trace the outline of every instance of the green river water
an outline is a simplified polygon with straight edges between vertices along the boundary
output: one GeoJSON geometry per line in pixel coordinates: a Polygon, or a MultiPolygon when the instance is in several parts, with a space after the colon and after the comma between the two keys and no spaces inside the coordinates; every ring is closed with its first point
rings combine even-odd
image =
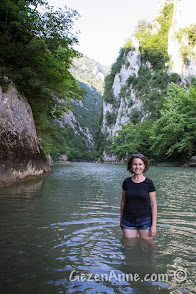
{"type": "Polygon", "coordinates": [[[169,293],[173,294],[184,293],[196,293],[196,256],[195,252],[196,220],[196,168],[163,167],[151,166],[146,176],[152,179],[156,187],[158,209],[157,234],[152,243],[138,238],[129,241],[125,239],[119,226],[121,193],[123,180],[130,176],[125,165],[116,164],[86,163],[71,163],[69,164],[56,164],[52,166],[52,171],[41,179],[18,184],[0,189],[0,214],[1,236],[0,240],[1,272],[1,278],[0,293],[19,294],[38,293],[42,294],[71,293],[123,293],[146,294],[169,293]]]}

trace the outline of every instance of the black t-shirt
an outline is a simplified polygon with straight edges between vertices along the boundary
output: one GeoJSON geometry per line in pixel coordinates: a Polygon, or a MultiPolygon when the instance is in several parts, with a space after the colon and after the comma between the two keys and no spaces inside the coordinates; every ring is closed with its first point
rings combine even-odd
{"type": "Polygon", "coordinates": [[[139,183],[134,183],[131,178],[130,176],[129,178],[125,179],[122,186],[123,190],[126,190],[126,199],[123,211],[123,215],[126,217],[132,217],[151,216],[151,209],[149,193],[150,192],[156,191],[155,187],[151,179],[146,178],[143,182],[139,183]]]}

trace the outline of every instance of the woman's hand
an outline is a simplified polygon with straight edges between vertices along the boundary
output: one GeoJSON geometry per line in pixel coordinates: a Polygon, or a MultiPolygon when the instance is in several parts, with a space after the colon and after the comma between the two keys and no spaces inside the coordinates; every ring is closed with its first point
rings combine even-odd
{"type": "Polygon", "coordinates": [[[149,234],[147,234],[151,237],[154,237],[155,236],[157,231],[156,230],[156,225],[152,225],[150,229],[149,230],[149,234]]]}
{"type": "Polygon", "coordinates": [[[123,231],[122,224],[122,219],[120,222],[120,227],[123,231]]]}

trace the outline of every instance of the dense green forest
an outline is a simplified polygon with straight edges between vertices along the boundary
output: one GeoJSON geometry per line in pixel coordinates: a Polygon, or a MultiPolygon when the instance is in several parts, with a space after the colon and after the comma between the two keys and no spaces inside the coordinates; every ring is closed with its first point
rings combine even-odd
{"type": "MultiPolygon", "coordinates": [[[[118,112],[122,96],[127,102],[127,107],[131,109],[128,122],[112,137],[108,137],[107,132],[103,134],[99,133],[97,143],[97,150],[101,157],[104,149],[109,154],[117,154],[119,159],[125,159],[128,154],[137,153],[143,153],[150,157],[153,162],[168,161],[179,161],[183,163],[196,153],[196,83],[194,77],[190,77],[186,80],[169,70],[170,62],[167,50],[168,44],[168,34],[171,23],[173,12],[173,3],[168,1],[154,23],[160,28],[156,33],[152,34],[153,24],[144,21],[140,21],[133,36],[139,41],[139,50],[141,58],[141,65],[139,69],[138,76],[134,75],[130,75],[125,84],[121,88],[119,95],[115,96],[113,90],[114,78],[120,71],[123,65],[130,66],[127,57],[128,53],[135,50],[131,38],[120,51],[119,56],[111,68],[111,72],[105,79],[105,89],[103,97],[106,104],[109,103],[114,111],[106,113],[105,117],[108,127],[113,128],[116,122],[118,112]],[[140,108],[133,107],[132,90],[140,103],[140,108]]],[[[179,38],[181,32],[189,40],[190,48],[186,48],[186,56],[184,51],[181,52],[183,57],[188,63],[188,55],[196,44],[196,26],[193,25],[188,28],[180,31],[177,38],[179,38]]]]}
{"type": "Polygon", "coordinates": [[[78,42],[76,37],[72,33],[72,29],[74,20],[79,15],[76,11],[69,9],[54,11],[42,0],[17,0],[13,1],[9,0],[2,0],[0,3],[0,45],[1,67],[1,76],[6,75],[13,81],[19,90],[28,100],[31,106],[37,126],[40,125],[40,118],[43,122],[43,117],[48,116],[55,118],[61,117],[63,112],[67,109],[67,102],[71,99],[82,98],[83,92],[69,71],[73,58],[79,56],[79,53],[73,49],[73,45],[78,42]]]}
{"type": "Polygon", "coordinates": [[[71,69],[71,72],[75,78],[79,81],[89,85],[89,86],[94,88],[102,95],[103,95],[104,87],[104,80],[105,76],[109,73],[110,69],[110,67],[109,66],[105,66],[100,64],[94,60],[84,55],[83,54],[82,58],[78,58],[74,60],[74,63],[71,69]]]}

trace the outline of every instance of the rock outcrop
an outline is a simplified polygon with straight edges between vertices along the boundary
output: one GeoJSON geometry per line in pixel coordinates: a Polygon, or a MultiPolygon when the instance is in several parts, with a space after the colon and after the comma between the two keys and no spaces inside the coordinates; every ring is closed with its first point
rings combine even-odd
{"type": "Polygon", "coordinates": [[[141,56],[139,50],[138,51],[139,44],[136,38],[132,38],[136,50],[129,51],[124,62],[129,66],[122,65],[120,72],[115,75],[113,84],[112,89],[115,97],[118,97],[119,101],[119,106],[117,110],[116,118],[115,122],[112,126],[108,125],[107,118],[107,114],[110,113],[110,114],[114,113],[114,108],[113,104],[103,101],[103,113],[102,132],[108,133],[109,137],[113,136],[116,132],[122,128],[122,125],[126,124],[130,119],[134,109],[140,110],[141,103],[140,102],[135,95],[134,89],[129,88],[129,95],[121,95],[121,90],[125,85],[128,78],[133,75],[137,77],[141,64],[141,56]],[[132,107],[129,106],[131,100],[132,107]],[[130,98],[126,97],[129,96],[130,98]]]}
{"type": "MultiPolygon", "coordinates": [[[[68,113],[64,113],[63,118],[64,118],[63,120],[59,120],[59,122],[62,128],[65,124],[67,124],[73,129],[76,136],[78,136],[84,140],[88,149],[91,150],[93,147],[95,143],[92,135],[88,127],[84,125],[81,125],[78,120],[73,111],[69,110],[69,112],[68,113]]],[[[78,104],[80,108],[80,109],[84,108],[83,102],[79,100],[78,104]]],[[[77,103],[77,102],[73,103],[73,105],[77,103]]],[[[87,108],[86,110],[88,111],[87,108]]]]}
{"type": "Polygon", "coordinates": [[[185,163],[184,166],[187,167],[196,167],[196,156],[192,156],[189,161],[190,162],[185,163]]]}
{"type": "Polygon", "coordinates": [[[0,86],[0,186],[6,185],[32,178],[40,176],[45,172],[50,171],[50,166],[40,146],[36,131],[33,117],[30,105],[28,103],[25,97],[21,96],[16,89],[14,85],[11,82],[5,94],[0,86]]]}
{"type": "Polygon", "coordinates": [[[61,155],[59,157],[59,161],[60,163],[64,163],[68,162],[68,158],[66,154],[61,155]]]}
{"type": "Polygon", "coordinates": [[[195,58],[196,52],[196,46],[190,46],[188,35],[186,35],[182,29],[186,28],[190,28],[191,25],[196,25],[195,13],[196,7],[196,2],[191,0],[174,0],[174,9],[173,13],[172,24],[169,31],[168,40],[168,54],[170,57],[171,68],[171,72],[177,73],[185,78],[192,76],[196,76],[196,62],[195,58]],[[180,39],[179,37],[180,34],[180,39]]]}

